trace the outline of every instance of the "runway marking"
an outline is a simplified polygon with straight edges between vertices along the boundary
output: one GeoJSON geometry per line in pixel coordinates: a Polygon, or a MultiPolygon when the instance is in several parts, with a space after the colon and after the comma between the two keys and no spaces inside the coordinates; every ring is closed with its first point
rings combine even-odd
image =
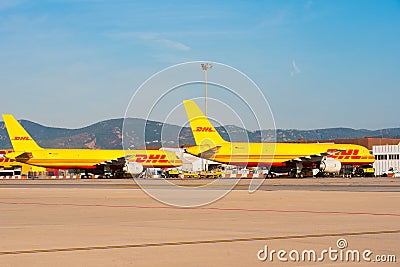
{"type": "Polygon", "coordinates": [[[333,215],[358,215],[375,216],[379,216],[400,217],[400,213],[381,213],[363,212],[341,211],[325,211],[303,210],[290,210],[268,209],[257,209],[235,208],[211,207],[202,207],[184,208],[169,206],[150,206],[128,205],[118,205],[96,204],[90,204],[68,203],[55,203],[33,202],[12,202],[0,201],[0,204],[11,205],[28,205],[51,206],[59,206],[82,207],[94,207],[117,208],[147,209],[163,209],[186,210],[192,210],[225,211],[241,211],[246,212],[285,213],[303,213],[310,214],[333,215]]]}
{"type": "Polygon", "coordinates": [[[77,247],[63,248],[38,249],[28,250],[4,251],[0,251],[0,255],[13,255],[24,254],[47,253],[74,251],[84,251],[99,250],[116,249],[135,248],[156,247],[175,246],[190,245],[207,244],[230,243],[241,242],[264,241],[278,240],[301,239],[311,238],[332,237],[354,236],[367,235],[394,234],[400,233],[400,230],[385,230],[383,231],[371,231],[359,232],[337,233],[318,234],[300,235],[275,236],[269,237],[236,238],[230,239],[202,240],[186,241],[153,243],[135,244],[116,245],[100,246],[77,247]]]}

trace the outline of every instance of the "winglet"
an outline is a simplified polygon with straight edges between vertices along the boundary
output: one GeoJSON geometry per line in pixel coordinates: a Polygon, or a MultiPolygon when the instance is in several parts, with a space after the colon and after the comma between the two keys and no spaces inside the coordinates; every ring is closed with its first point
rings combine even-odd
{"type": "Polygon", "coordinates": [[[3,119],[8,132],[11,143],[13,147],[14,151],[28,151],[39,150],[42,148],[37,145],[37,144],[27,132],[21,125],[12,115],[8,114],[3,114],[3,119]]]}

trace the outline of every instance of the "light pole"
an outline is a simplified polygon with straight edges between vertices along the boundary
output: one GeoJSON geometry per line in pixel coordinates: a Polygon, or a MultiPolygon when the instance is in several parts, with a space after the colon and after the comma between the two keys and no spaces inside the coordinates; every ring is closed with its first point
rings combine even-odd
{"type": "MultiPolygon", "coordinates": [[[[207,70],[211,68],[212,68],[212,64],[208,63],[202,63],[201,66],[204,74],[205,86],[205,114],[207,118],[208,116],[208,89],[207,74],[207,70]]],[[[208,172],[208,161],[206,158],[205,165],[205,171],[208,172]]]]}
{"type": "Polygon", "coordinates": [[[207,74],[207,70],[211,68],[212,68],[212,64],[208,63],[202,63],[201,66],[204,74],[205,86],[205,109],[206,117],[208,117],[208,89],[207,74]]]}

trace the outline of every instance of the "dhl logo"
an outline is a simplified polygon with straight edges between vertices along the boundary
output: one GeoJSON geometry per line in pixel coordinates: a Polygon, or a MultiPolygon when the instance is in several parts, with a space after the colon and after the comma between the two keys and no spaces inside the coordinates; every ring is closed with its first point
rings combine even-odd
{"type": "Polygon", "coordinates": [[[211,128],[213,127],[203,127],[199,126],[196,128],[196,132],[213,132],[215,131],[211,128]]]}
{"type": "Polygon", "coordinates": [[[4,157],[0,157],[0,163],[15,162],[15,160],[13,159],[6,158],[4,157]]]}
{"type": "Polygon", "coordinates": [[[142,163],[153,163],[151,164],[158,163],[168,163],[168,159],[166,159],[166,155],[152,154],[148,155],[144,154],[138,154],[137,153],[135,162],[142,163]]]}
{"type": "Polygon", "coordinates": [[[27,141],[32,140],[28,137],[20,137],[16,136],[16,138],[15,136],[13,140],[18,141],[27,141]]]}
{"type": "MultiPolygon", "coordinates": [[[[359,154],[359,150],[357,149],[350,149],[348,150],[339,152],[335,154],[329,156],[329,157],[340,160],[341,159],[361,159],[361,156],[357,155],[359,154]]],[[[328,152],[332,152],[337,150],[336,149],[329,149],[328,152]]]]}
{"type": "Polygon", "coordinates": [[[0,150],[0,163],[15,162],[15,160],[13,159],[9,159],[3,156],[5,155],[5,154],[13,152],[13,150],[0,150]]]}

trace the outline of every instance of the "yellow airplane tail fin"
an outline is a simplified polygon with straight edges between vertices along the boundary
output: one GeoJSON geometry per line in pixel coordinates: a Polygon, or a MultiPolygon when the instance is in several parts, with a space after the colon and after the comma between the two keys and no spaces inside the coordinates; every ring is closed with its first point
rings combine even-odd
{"type": "Polygon", "coordinates": [[[220,135],[215,128],[193,100],[185,100],[183,101],[192,131],[197,146],[209,146],[210,149],[226,142],[220,135]]]}
{"type": "Polygon", "coordinates": [[[12,115],[8,114],[2,114],[3,118],[11,143],[13,147],[14,151],[30,151],[37,150],[41,149],[38,145],[26,131],[21,125],[12,115]]]}

